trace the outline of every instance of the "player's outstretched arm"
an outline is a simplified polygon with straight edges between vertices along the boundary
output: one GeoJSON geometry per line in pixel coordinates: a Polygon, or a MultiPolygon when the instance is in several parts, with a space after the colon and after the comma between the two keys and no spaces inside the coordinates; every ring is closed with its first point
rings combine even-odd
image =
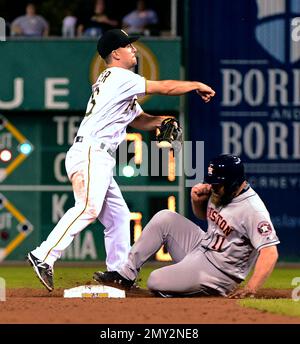
{"type": "Polygon", "coordinates": [[[136,129],[148,131],[154,130],[160,126],[163,120],[171,116],[153,116],[143,112],[133,120],[129,125],[134,128],[136,129]]]}
{"type": "Polygon", "coordinates": [[[228,295],[229,298],[242,298],[254,296],[259,289],[264,283],[272,272],[274,268],[278,258],[278,253],[276,245],[275,245],[260,249],[259,255],[257,261],[255,265],[254,271],[246,286],[242,289],[238,289],[228,295]]]}
{"type": "Polygon", "coordinates": [[[192,91],[196,91],[199,96],[206,102],[210,101],[215,94],[215,92],[212,88],[205,84],[197,81],[191,81],[169,80],[164,80],[158,81],[146,80],[146,94],[157,94],[164,95],[179,96],[187,93],[192,91]]]}

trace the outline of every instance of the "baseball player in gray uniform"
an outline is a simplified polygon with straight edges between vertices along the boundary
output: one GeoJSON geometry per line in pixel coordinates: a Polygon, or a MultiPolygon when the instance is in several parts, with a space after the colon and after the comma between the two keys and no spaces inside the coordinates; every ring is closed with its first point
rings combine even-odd
{"type": "Polygon", "coordinates": [[[101,57],[105,60],[107,67],[100,75],[92,88],[92,93],[88,103],[85,116],[82,121],[72,146],[66,156],[66,169],[73,188],[75,205],[66,212],[44,242],[34,250],[28,253],[28,259],[40,280],[49,291],[53,291],[53,265],[63,252],[71,243],[76,235],[91,223],[97,219],[105,226],[104,235],[105,235],[106,263],[108,272],[120,269],[126,260],[130,249],[130,213],[119,188],[113,177],[113,169],[115,165],[114,153],[119,145],[126,137],[126,129],[128,125],[141,130],[155,130],[167,116],[154,116],[144,113],[136,98],[149,94],[173,95],[178,96],[194,90],[207,103],[216,93],[208,86],[198,81],[182,81],[172,80],[156,81],[146,80],[130,70],[137,64],[136,54],[137,50],[132,43],[137,40],[139,36],[129,36],[124,30],[114,29],[106,32],[98,41],[97,49],[101,57]]]}
{"type": "Polygon", "coordinates": [[[157,213],[146,226],[141,235],[130,251],[127,262],[118,270],[113,272],[95,272],[93,278],[102,284],[117,284],[125,288],[130,288],[133,284],[142,265],[150,257],[164,244],[167,248],[175,264],[169,265],[153,271],[150,275],[147,284],[148,288],[161,296],[185,296],[194,294],[219,295],[240,298],[254,295],[263,284],[274,268],[278,255],[276,246],[279,242],[268,212],[261,199],[245,180],[244,167],[239,157],[226,154],[217,157],[210,162],[204,184],[198,184],[193,187],[191,193],[192,208],[195,215],[201,219],[208,219],[208,229],[206,233],[195,224],[186,218],[174,212],[164,210],[157,213]],[[244,280],[255,264],[253,274],[244,288],[237,288],[238,284],[244,280]]]}

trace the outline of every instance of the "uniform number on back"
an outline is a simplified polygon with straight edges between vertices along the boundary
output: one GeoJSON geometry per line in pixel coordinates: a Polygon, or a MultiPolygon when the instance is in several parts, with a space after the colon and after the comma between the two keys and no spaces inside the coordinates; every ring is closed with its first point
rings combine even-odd
{"type": "Polygon", "coordinates": [[[96,104],[95,97],[95,93],[99,94],[99,87],[97,87],[93,92],[91,96],[91,97],[90,101],[88,105],[89,111],[84,115],[87,116],[91,115],[94,108],[96,104]]]}
{"type": "MultiPolygon", "coordinates": [[[[98,96],[100,91],[98,86],[93,92],[91,96],[91,97],[90,101],[88,105],[89,110],[90,111],[86,112],[85,116],[87,116],[91,115],[96,104],[95,95],[96,93],[98,96]]],[[[111,71],[107,71],[103,73],[102,73],[99,78],[99,82],[104,83],[111,73],[111,71]]]]}

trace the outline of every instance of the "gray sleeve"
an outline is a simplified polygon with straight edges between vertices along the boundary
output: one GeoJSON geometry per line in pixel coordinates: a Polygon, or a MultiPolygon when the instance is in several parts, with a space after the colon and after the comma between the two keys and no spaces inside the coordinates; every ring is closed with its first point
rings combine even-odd
{"type": "Polygon", "coordinates": [[[125,15],[122,20],[122,23],[129,26],[131,23],[130,24],[131,13],[130,13],[126,15],[125,15]]]}
{"type": "Polygon", "coordinates": [[[48,29],[49,28],[49,24],[48,23],[44,18],[45,17],[39,16],[39,20],[40,22],[44,28],[44,29],[48,29]]]}
{"type": "Polygon", "coordinates": [[[261,248],[278,244],[280,242],[277,236],[276,232],[272,223],[269,215],[267,211],[254,211],[256,212],[249,213],[247,217],[244,222],[244,226],[247,234],[252,244],[255,249],[260,250],[261,248]]]}
{"type": "Polygon", "coordinates": [[[18,25],[16,26],[20,25],[21,21],[22,23],[22,17],[18,17],[16,18],[15,18],[11,24],[11,26],[13,26],[18,25]]]}
{"type": "Polygon", "coordinates": [[[157,24],[158,22],[158,17],[155,11],[151,11],[150,22],[152,24],[157,24]]]}

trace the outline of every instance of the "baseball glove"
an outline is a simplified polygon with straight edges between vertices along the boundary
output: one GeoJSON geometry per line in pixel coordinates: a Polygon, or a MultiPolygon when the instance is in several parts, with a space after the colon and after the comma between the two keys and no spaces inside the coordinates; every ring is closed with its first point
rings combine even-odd
{"type": "Polygon", "coordinates": [[[167,118],[162,121],[161,126],[158,128],[158,132],[156,136],[157,144],[158,148],[170,148],[177,152],[181,149],[183,141],[182,140],[182,129],[177,119],[171,118],[167,118]]]}

